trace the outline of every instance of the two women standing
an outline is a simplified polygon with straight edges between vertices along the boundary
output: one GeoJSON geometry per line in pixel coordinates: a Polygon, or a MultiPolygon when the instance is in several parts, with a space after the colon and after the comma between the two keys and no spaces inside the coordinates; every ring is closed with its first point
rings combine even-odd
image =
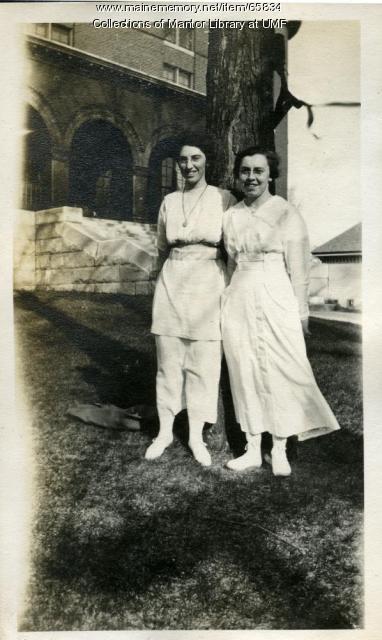
{"type": "Polygon", "coordinates": [[[278,161],[276,154],[256,148],[249,148],[236,157],[235,174],[245,199],[236,204],[228,192],[207,185],[205,178],[206,155],[201,144],[190,139],[181,146],[178,162],[185,184],[183,191],[167,195],[160,210],[158,225],[158,249],[163,258],[168,257],[158,279],[154,299],[152,332],[156,335],[158,364],[157,385],[157,402],[160,425],[159,434],[145,453],[148,460],[159,457],[172,440],[172,425],[176,413],[187,406],[190,429],[189,446],[196,460],[206,467],[212,463],[202,439],[204,422],[216,422],[221,355],[221,336],[228,365],[236,417],[247,438],[246,454],[226,464],[234,471],[261,466],[261,433],[267,431],[273,435],[272,468],[275,475],[290,475],[290,470],[285,448],[288,435],[296,435],[302,440],[338,429],[338,423],[316,385],[306,354],[303,332],[308,333],[308,311],[307,300],[310,253],[306,229],[302,218],[280,197],[270,195],[269,183],[277,177],[278,161]],[[226,289],[227,275],[219,251],[222,229],[229,258],[228,272],[233,278],[226,289]]]}

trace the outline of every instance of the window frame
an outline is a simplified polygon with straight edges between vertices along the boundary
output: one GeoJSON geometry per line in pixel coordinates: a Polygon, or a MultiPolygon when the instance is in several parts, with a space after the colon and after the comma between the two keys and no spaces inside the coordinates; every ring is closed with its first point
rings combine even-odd
{"type": "Polygon", "coordinates": [[[180,35],[181,29],[176,27],[171,27],[175,33],[175,42],[168,41],[165,37],[163,40],[166,45],[186,53],[192,56],[195,56],[195,28],[193,28],[192,33],[192,48],[190,49],[186,48],[179,44],[180,39],[180,35]]]}
{"type": "Polygon", "coordinates": [[[35,36],[44,38],[62,45],[67,46],[73,46],[74,38],[74,32],[73,27],[69,27],[64,24],[60,23],[33,23],[32,28],[32,32],[35,36]],[[52,37],[53,32],[54,28],[64,29],[68,34],[68,42],[63,42],[52,37]],[[46,27],[47,35],[42,35],[37,33],[37,28],[39,25],[43,25],[46,27]]]}
{"type": "Polygon", "coordinates": [[[167,156],[161,160],[160,183],[161,200],[169,193],[171,193],[176,187],[176,160],[171,156],[167,156]],[[170,160],[171,162],[171,167],[170,164],[170,160]]]}
{"type": "Polygon", "coordinates": [[[182,87],[188,89],[194,89],[194,74],[187,70],[167,63],[163,63],[163,71],[165,67],[172,68],[175,72],[175,80],[170,80],[163,76],[163,79],[168,82],[177,86],[182,87]],[[184,84],[179,81],[179,77],[180,73],[181,72],[188,75],[190,80],[190,84],[188,85],[184,84]]]}

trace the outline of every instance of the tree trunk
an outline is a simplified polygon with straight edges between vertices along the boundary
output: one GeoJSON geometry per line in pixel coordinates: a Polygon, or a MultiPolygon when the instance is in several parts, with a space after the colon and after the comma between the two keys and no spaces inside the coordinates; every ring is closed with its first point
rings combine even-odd
{"type": "Polygon", "coordinates": [[[274,65],[272,45],[274,41],[273,29],[250,29],[247,24],[242,30],[221,28],[210,31],[207,78],[207,130],[216,141],[213,165],[210,169],[209,181],[213,184],[228,188],[233,187],[233,167],[235,154],[241,149],[254,144],[259,144],[274,149],[274,136],[270,123],[273,110],[273,73],[274,65]]]}

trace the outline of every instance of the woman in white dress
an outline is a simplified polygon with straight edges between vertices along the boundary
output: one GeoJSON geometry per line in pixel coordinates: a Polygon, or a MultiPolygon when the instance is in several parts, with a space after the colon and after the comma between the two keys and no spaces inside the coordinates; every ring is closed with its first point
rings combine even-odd
{"type": "Polygon", "coordinates": [[[216,423],[222,349],[220,323],[220,299],[227,282],[226,268],[222,261],[219,247],[222,237],[222,222],[223,212],[237,201],[229,192],[207,184],[205,176],[207,147],[207,140],[191,135],[185,138],[179,149],[178,163],[184,182],[184,188],[165,196],[160,209],[158,221],[158,249],[160,258],[164,264],[157,281],[154,297],[152,331],[155,335],[158,367],[156,383],[157,406],[160,426],[158,435],[146,451],[145,458],[151,460],[159,458],[173,440],[173,424],[175,415],[187,407],[189,426],[189,446],[196,460],[205,467],[211,465],[211,459],[202,438],[204,423],[216,423]]]}
{"type": "Polygon", "coordinates": [[[306,353],[304,334],[308,336],[308,294],[310,255],[309,241],[305,224],[298,212],[281,197],[270,195],[270,182],[278,176],[278,158],[275,153],[252,147],[238,154],[235,164],[235,175],[245,198],[225,212],[223,222],[224,240],[230,260],[231,283],[222,296],[222,327],[223,345],[228,367],[236,417],[247,438],[246,452],[238,458],[229,461],[227,465],[232,471],[261,466],[261,433],[266,431],[273,435],[271,462],[274,475],[287,476],[292,472],[286,454],[287,437],[294,435],[303,440],[340,429],[337,421],[317,386],[306,353]]]}

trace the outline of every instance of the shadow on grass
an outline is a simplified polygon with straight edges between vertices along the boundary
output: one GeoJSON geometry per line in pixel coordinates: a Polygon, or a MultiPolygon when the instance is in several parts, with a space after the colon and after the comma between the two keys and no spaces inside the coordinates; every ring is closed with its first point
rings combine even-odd
{"type": "MultiPolygon", "coordinates": [[[[127,600],[146,594],[154,584],[158,594],[176,579],[186,581],[194,576],[196,566],[201,574],[217,555],[230,572],[233,568],[245,583],[242,593],[241,615],[252,620],[252,628],[256,628],[256,620],[260,620],[265,611],[246,611],[245,594],[248,589],[256,591],[274,617],[274,628],[306,629],[313,628],[352,628],[341,594],[343,585],[336,573],[338,567],[327,567],[326,549],[321,549],[310,554],[301,549],[291,547],[256,527],[256,522],[245,516],[253,513],[253,497],[249,494],[243,495],[243,485],[230,485],[230,492],[218,498],[224,503],[219,505],[209,489],[192,496],[189,492],[181,491],[172,509],[160,511],[147,515],[127,503],[119,515],[123,522],[118,529],[92,530],[79,530],[75,514],[63,524],[59,537],[39,569],[48,581],[57,580],[72,585],[83,579],[89,588],[112,599],[122,597],[127,600]],[[328,574],[331,581],[331,590],[327,589],[328,574]]],[[[262,518],[277,531],[278,519],[290,519],[299,524],[296,508],[305,508],[306,493],[300,489],[291,497],[286,488],[283,492],[284,503],[277,493],[270,494],[266,509],[258,498],[262,518]]],[[[219,606],[211,589],[219,579],[219,575],[206,575],[204,580],[199,578],[197,598],[208,607],[212,600],[215,608],[219,606]]]]}
{"type": "MultiPolygon", "coordinates": [[[[140,340],[142,349],[133,349],[130,345],[131,340],[117,340],[86,325],[53,306],[55,299],[62,300],[63,294],[49,294],[50,304],[34,293],[25,292],[17,294],[17,305],[48,320],[61,336],[75,348],[86,354],[94,364],[76,367],[83,380],[95,389],[99,402],[124,407],[140,404],[155,406],[155,386],[156,366],[153,337],[149,337],[145,344],[140,340]]],[[[244,450],[245,438],[235,420],[227,367],[223,358],[217,424],[206,426],[206,436],[208,444],[215,450],[224,450],[227,442],[236,455],[244,450]]],[[[136,332],[137,318],[146,330],[150,319],[148,314],[142,316],[142,308],[133,297],[113,296],[112,304],[117,299],[126,309],[126,333],[132,330],[136,332]]],[[[175,420],[175,431],[186,447],[188,428],[187,414],[183,411],[175,420]]],[[[158,420],[143,423],[142,428],[152,438],[158,432],[158,420]]],[[[76,294],[66,294],[69,298],[76,299],[76,294]]]]}
{"type": "MultiPolygon", "coordinates": [[[[151,344],[148,349],[134,349],[125,343],[86,326],[45,301],[41,301],[38,295],[25,292],[17,296],[17,302],[20,307],[44,318],[58,331],[60,335],[75,348],[85,353],[95,365],[76,367],[83,379],[95,389],[100,402],[114,404],[121,407],[126,407],[141,403],[155,406],[155,381],[156,367],[151,344]]],[[[129,331],[129,323],[127,318],[125,331],[129,331]]]]}

